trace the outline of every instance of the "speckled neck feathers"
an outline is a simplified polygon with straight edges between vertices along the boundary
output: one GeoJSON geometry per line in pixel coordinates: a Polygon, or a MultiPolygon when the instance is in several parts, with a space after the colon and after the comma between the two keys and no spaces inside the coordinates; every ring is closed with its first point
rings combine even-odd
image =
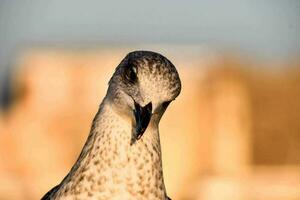
{"type": "Polygon", "coordinates": [[[87,141],[78,160],[67,177],[63,181],[59,189],[52,199],[87,199],[92,197],[92,199],[109,200],[117,199],[128,200],[140,199],[141,200],[164,200],[166,196],[162,170],[160,143],[158,130],[157,126],[150,125],[146,132],[139,142],[131,146],[130,144],[131,136],[131,124],[130,120],[118,114],[109,103],[104,101],[93,122],[93,126],[87,141]]]}

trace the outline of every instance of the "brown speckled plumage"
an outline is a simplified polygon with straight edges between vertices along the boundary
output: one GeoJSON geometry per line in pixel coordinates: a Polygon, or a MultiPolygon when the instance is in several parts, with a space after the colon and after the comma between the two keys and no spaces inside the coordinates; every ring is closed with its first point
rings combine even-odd
{"type": "Polygon", "coordinates": [[[135,51],[127,55],[119,65],[109,83],[107,94],[100,106],[100,108],[94,119],[90,133],[81,153],[78,159],[67,176],[63,180],[60,184],[46,194],[42,199],[88,199],[111,200],[168,200],[163,178],[160,143],[158,125],[161,118],[167,106],[166,102],[174,100],[180,94],[181,84],[177,71],[171,62],[161,55],[153,52],[145,51],[135,51]],[[149,124],[140,138],[133,138],[133,132],[137,126],[133,113],[134,107],[134,103],[144,106],[150,102],[153,107],[149,124]],[[136,139],[135,143],[131,143],[132,139],[136,139]]]}

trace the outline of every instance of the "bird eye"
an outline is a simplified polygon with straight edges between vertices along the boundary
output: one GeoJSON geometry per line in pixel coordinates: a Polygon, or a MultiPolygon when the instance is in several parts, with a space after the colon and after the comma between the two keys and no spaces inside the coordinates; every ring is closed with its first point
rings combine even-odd
{"type": "Polygon", "coordinates": [[[137,78],[137,68],[134,66],[131,67],[130,66],[126,72],[126,78],[129,82],[134,83],[136,82],[137,78]]]}
{"type": "Polygon", "coordinates": [[[136,75],[137,73],[137,69],[134,65],[132,68],[132,70],[136,75]]]}

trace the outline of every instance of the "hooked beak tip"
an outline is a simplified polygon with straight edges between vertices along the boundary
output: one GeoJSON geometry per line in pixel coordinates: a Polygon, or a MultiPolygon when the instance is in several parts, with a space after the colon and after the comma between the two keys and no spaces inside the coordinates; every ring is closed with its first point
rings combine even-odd
{"type": "Polygon", "coordinates": [[[142,137],[143,134],[146,130],[148,126],[151,119],[152,113],[152,102],[150,102],[146,105],[143,107],[134,101],[134,104],[135,108],[133,111],[135,119],[135,127],[133,127],[132,132],[131,144],[133,144],[142,137]]]}

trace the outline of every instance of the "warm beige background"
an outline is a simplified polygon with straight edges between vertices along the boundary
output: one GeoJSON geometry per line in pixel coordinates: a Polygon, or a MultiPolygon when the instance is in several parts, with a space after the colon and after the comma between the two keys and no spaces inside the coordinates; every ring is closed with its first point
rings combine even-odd
{"type": "MultiPolygon", "coordinates": [[[[160,128],[163,153],[164,173],[168,194],[175,200],[295,200],[300,198],[300,62],[284,63],[288,68],[281,66],[269,68],[265,64],[230,55],[186,51],[187,48],[179,51],[162,51],[177,67],[182,80],[182,93],[171,105],[162,120],[160,128]]],[[[7,112],[0,114],[0,200],[38,199],[65,176],[76,159],[88,134],[91,122],[106,91],[109,78],[120,61],[130,49],[70,50],[46,48],[27,50],[19,57],[14,75],[14,102],[7,112]]]]}

